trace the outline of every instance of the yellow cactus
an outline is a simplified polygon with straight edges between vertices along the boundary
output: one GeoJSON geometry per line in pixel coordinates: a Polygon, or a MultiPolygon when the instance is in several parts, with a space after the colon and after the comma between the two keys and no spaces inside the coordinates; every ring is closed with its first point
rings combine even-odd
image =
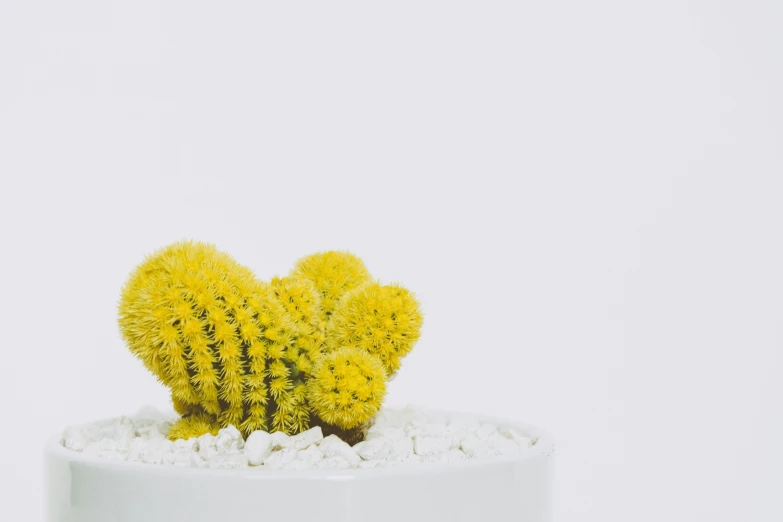
{"type": "Polygon", "coordinates": [[[419,304],[414,295],[402,286],[394,284],[385,286],[378,283],[369,283],[351,292],[343,297],[334,311],[327,326],[327,351],[333,351],[345,346],[353,346],[361,348],[380,359],[388,375],[393,375],[400,367],[402,358],[409,353],[420,336],[420,331],[423,320],[419,304]]]}
{"type": "Polygon", "coordinates": [[[291,276],[295,278],[303,278],[312,281],[321,296],[321,303],[323,318],[326,319],[330,316],[341,297],[348,292],[370,281],[371,277],[362,260],[356,256],[347,252],[329,251],[308,256],[299,260],[292,271],[291,276]]]}
{"type": "Polygon", "coordinates": [[[198,406],[200,413],[216,416],[218,426],[236,425],[245,432],[270,428],[291,433],[306,429],[309,424],[309,411],[304,403],[302,372],[312,368],[311,353],[295,345],[299,334],[296,324],[275,299],[269,286],[256,280],[251,271],[211,245],[191,242],[181,242],[162,249],[146,259],[132,274],[122,292],[119,322],[123,336],[130,348],[163,383],[171,388],[175,407],[187,417],[193,415],[193,406],[198,406]]]}
{"type": "Polygon", "coordinates": [[[206,433],[217,435],[220,428],[214,415],[203,413],[199,413],[180,418],[169,428],[168,438],[172,440],[183,439],[187,439],[200,436],[206,433]]]}
{"type": "Polygon", "coordinates": [[[314,372],[307,385],[307,396],[315,414],[325,422],[344,430],[349,430],[357,427],[370,420],[378,411],[384,398],[386,389],[385,382],[387,378],[384,368],[378,359],[358,348],[344,347],[324,355],[316,364],[314,372]]]}
{"type": "Polygon", "coordinates": [[[350,254],[331,251],[301,259],[289,277],[273,279],[270,285],[257,280],[251,271],[209,244],[182,241],[153,253],[132,273],[122,292],[119,307],[119,327],[130,350],[170,389],[174,408],[182,417],[170,428],[169,439],[187,438],[215,432],[231,423],[246,435],[258,429],[294,434],[309,428],[311,422],[322,422],[323,431],[338,433],[355,441],[362,437],[362,429],[380,408],[386,390],[385,381],[400,367],[400,358],[408,353],[419,336],[422,319],[419,306],[412,294],[402,287],[368,282],[370,277],[361,260],[350,254]]]}

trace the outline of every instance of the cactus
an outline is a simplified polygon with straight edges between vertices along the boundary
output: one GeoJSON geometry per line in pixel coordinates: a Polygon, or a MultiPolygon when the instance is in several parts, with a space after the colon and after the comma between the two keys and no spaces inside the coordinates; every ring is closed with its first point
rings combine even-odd
{"type": "Polygon", "coordinates": [[[219,428],[216,417],[213,415],[203,413],[196,413],[185,416],[177,420],[169,429],[168,436],[171,440],[183,439],[187,439],[200,436],[206,433],[217,435],[219,428]]]}
{"type": "Polygon", "coordinates": [[[402,286],[394,284],[385,286],[378,283],[369,283],[343,296],[333,313],[327,327],[327,351],[333,351],[344,346],[356,346],[379,358],[389,376],[393,375],[399,368],[403,357],[409,353],[420,336],[420,331],[423,320],[419,304],[414,295],[402,286]]]}
{"type": "Polygon", "coordinates": [[[315,414],[325,422],[343,430],[350,430],[358,427],[372,418],[380,408],[385,392],[386,373],[379,359],[358,348],[344,347],[324,355],[316,364],[315,369],[307,385],[308,398],[315,414]]]}
{"type": "Polygon", "coordinates": [[[170,388],[174,408],[182,417],[170,428],[169,439],[190,438],[234,424],[245,436],[258,429],[294,434],[307,429],[314,422],[321,423],[325,432],[339,433],[350,440],[359,441],[367,424],[382,405],[387,377],[399,368],[399,359],[409,352],[419,335],[421,316],[415,297],[402,287],[367,283],[370,277],[360,259],[348,253],[329,252],[303,258],[289,277],[275,278],[269,284],[257,280],[251,271],[209,244],[182,241],[153,253],[133,272],[124,286],[119,305],[119,326],[129,348],[160,381],[170,388]]]}
{"type": "Polygon", "coordinates": [[[309,412],[305,405],[304,373],[313,366],[307,343],[296,344],[299,333],[296,324],[275,299],[269,286],[256,280],[252,272],[212,246],[203,243],[183,242],[167,247],[150,256],[134,272],[122,291],[119,322],[122,334],[129,347],[160,380],[171,389],[175,406],[187,416],[194,415],[192,406],[198,406],[203,413],[216,416],[219,426],[236,425],[246,433],[259,429],[274,429],[291,433],[306,429],[309,424],[309,412]]]}
{"type": "Polygon", "coordinates": [[[362,260],[356,256],[347,252],[330,251],[311,255],[303,258],[298,261],[291,273],[291,277],[308,279],[313,282],[321,296],[322,318],[327,319],[331,315],[341,297],[348,292],[370,281],[371,277],[362,260]]]}

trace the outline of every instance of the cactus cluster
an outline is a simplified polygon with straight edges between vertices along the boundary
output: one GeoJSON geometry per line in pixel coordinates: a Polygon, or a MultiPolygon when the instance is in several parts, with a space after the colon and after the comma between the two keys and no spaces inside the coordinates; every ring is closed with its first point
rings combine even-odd
{"type": "Polygon", "coordinates": [[[119,328],[129,348],[171,392],[172,402],[181,419],[171,427],[169,438],[191,438],[232,424],[246,435],[258,429],[295,434],[315,425],[356,435],[376,413],[384,399],[387,379],[399,369],[400,361],[417,341],[422,323],[420,307],[413,294],[398,285],[382,285],[372,279],[360,258],[345,252],[318,253],[301,259],[289,275],[262,282],[248,269],[212,245],[196,242],[179,242],[155,252],[133,271],[122,291],[119,307],[119,328]]]}

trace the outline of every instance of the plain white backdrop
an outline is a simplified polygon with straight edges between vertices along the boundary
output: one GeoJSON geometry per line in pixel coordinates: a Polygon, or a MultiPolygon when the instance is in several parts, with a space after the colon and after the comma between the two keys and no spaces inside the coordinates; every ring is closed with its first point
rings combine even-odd
{"type": "Polygon", "coordinates": [[[285,273],[298,257],[322,249],[349,249],[363,257],[375,277],[403,283],[419,295],[426,315],[423,337],[390,389],[389,404],[416,404],[516,418],[546,428],[558,438],[557,521],[781,521],[783,312],[783,3],[772,1],[341,2],[47,1],[0,1],[0,309],[2,360],[0,423],[0,521],[40,519],[40,451],[46,437],[72,423],[133,412],[144,403],[167,406],[167,394],[122,345],[116,324],[116,304],[123,280],[148,251],[186,237],[213,242],[265,278],[285,273]]]}

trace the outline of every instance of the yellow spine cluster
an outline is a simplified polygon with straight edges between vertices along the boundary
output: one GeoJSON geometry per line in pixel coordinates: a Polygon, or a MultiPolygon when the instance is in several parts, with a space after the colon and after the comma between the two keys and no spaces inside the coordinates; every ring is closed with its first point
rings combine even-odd
{"type": "Polygon", "coordinates": [[[349,293],[341,299],[331,317],[327,327],[327,349],[331,351],[347,346],[358,347],[378,357],[391,377],[401,366],[401,359],[411,351],[420,334],[423,319],[418,302],[410,291],[399,285],[381,285],[377,283],[369,283],[349,293]]]}
{"type": "MultiPolygon", "coordinates": [[[[288,314],[296,323],[299,330],[298,346],[307,354],[308,360],[312,360],[318,357],[325,347],[325,335],[326,321],[322,318],[321,298],[320,294],[310,280],[302,278],[286,277],[274,277],[271,282],[271,287],[277,301],[281,304],[288,314]]],[[[301,368],[306,373],[310,372],[308,368],[301,368]]]]}
{"type": "Polygon", "coordinates": [[[353,429],[370,420],[380,408],[386,390],[385,383],[387,377],[384,368],[378,359],[358,348],[344,347],[327,354],[319,360],[307,387],[308,397],[315,413],[327,423],[345,430],[353,429]]]}
{"type": "Polygon", "coordinates": [[[206,433],[210,433],[215,436],[220,428],[214,416],[204,413],[196,413],[179,419],[169,428],[168,437],[172,440],[183,439],[187,439],[200,436],[206,433]]]}
{"type": "Polygon", "coordinates": [[[292,271],[291,276],[295,278],[302,278],[312,281],[321,296],[321,306],[324,319],[328,318],[332,313],[341,297],[348,292],[370,281],[371,277],[361,258],[347,252],[329,251],[308,256],[299,260],[292,271]]]}

